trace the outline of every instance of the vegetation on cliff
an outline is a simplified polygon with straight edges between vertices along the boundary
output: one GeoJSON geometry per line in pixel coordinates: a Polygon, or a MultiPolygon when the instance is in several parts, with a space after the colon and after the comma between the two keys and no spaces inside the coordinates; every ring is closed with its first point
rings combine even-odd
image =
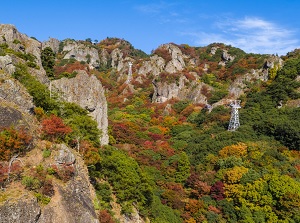
{"type": "MultiPolygon", "coordinates": [[[[113,203],[118,202],[121,207],[121,213],[130,216],[136,208],[140,215],[155,223],[176,222],[194,223],[199,222],[300,222],[300,112],[299,107],[287,105],[300,97],[299,90],[300,82],[295,79],[300,76],[300,58],[297,52],[290,53],[284,58],[284,67],[269,69],[269,81],[258,81],[254,84],[247,83],[247,92],[240,97],[242,104],[240,111],[240,128],[236,131],[227,131],[231,111],[229,106],[225,104],[217,106],[210,111],[202,104],[195,104],[188,100],[170,99],[163,103],[152,103],[151,94],[153,94],[152,81],[153,76],[142,76],[142,81],[132,80],[133,88],[119,81],[116,70],[110,66],[93,70],[78,61],[65,61],[59,55],[55,55],[49,47],[42,52],[42,64],[49,78],[57,78],[74,73],[78,68],[87,69],[91,75],[96,75],[107,89],[107,97],[109,109],[109,119],[110,145],[100,146],[98,125],[88,116],[87,111],[75,104],[61,101],[58,95],[50,95],[48,88],[30,75],[29,64],[17,64],[13,77],[24,85],[33,98],[35,105],[34,113],[41,127],[41,133],[33,136],[23,129],[6,128],[0,130],[0,160],[6,162],[6,166],[1,166],[2,173],[8,168],[7,162],[17,153],[22,157],[31,149],[30,144],[32,137],[43,139],[45,143],[43,158],[47,159],[50,155],[54,144],[65,143],[82,155],[89,170],[90,180],[96,191],[95,209],[99,209],[99,222],[118,222],[113,203]]],[[[188,67],[180,73],[171,75],[161,72],[159,78],[163,81],[174,81],[180,75],[189,75],[188,69],[197,73],[199,80],[213,86],[216,90],[207,93],[209,102],[214,103],[225,97],[227,87],[232,81],[253,69],[264,67],[266,55],[247,54],[239,49],[221,44],[214,44],[201,48],[195,48],[184,45],[177,46],[185,53],[201,61],[194,67],[188,67]],[[232,61],[226,61],[225,66],[219,63],[218,58],[222,58],[223,49],[236,58],[232,61]],[[208,64],[209,69],[204,73],[204,64],[208,64]],[[211,53],[214,46],[215,52],[211,53]]],[[[41,203],[47,205],[54,193],[52,183],[53,177],[65,182],[74,177],[74,170],[66,168],[62,171],[54,167],[37,166],[31,173],[22,173],[22,168],[15,163],[11,170],[15,181],[20,181],[29,190],[33,191],[41,203]]],[[[135,50],[128,42],[113,38],[108,38],[93,47],[110,51],[119,47],[125,55],[140,59],[147,57],[142,53],[135,50]]],[[[159,49],[152,52],[168,61],[166,50],[159,49]]],[[[1,45],[1,52],[6,54],[13,53],[6,45],[1,45]]],[[[1,176],[0,180],[4,187],[8,179],[1,176]]],[[[23,61],[36,63],[30,56],[23,61]]],[[[194,76],[190,81],[196,81],[194,76]]]]}

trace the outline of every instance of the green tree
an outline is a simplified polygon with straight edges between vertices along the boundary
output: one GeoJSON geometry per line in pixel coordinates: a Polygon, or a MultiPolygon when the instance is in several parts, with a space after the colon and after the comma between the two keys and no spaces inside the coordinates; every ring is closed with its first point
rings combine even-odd
{"type": "Polygon", "coordinates": [[[55,63],[55,54],[51,48],[50,47],[46,47],[46,48],[42,50],[41,57],[43,67],[45,70],[47,75],[50,79],[54,78],[54,68],[53,70],[55,63]]]}
{"type": "Polygon", "coordinates": [[[181,183],[183,182],[189,177],[190,173],[190,163],[188,157],[185,152],[181,152],[183,153],[179,154],[179,158],[177,166],[177,169],[175,175],[176,182],[180,182],[181,183]]]}

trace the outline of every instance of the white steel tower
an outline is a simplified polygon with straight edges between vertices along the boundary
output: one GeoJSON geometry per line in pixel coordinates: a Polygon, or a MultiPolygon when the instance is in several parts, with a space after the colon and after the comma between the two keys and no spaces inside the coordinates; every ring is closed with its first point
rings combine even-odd
{"type": "Polygon", "coordinates": [[[233,100],[230,105],[232,107],[231,116],[228,128],[228,131],[234,131],[240,126],[239,117],[238,109],[241,108],[240,103],[242,101],[238,100],[233,100]]]}
{"type": "Polygon", "coordinates": [[[131,81],[132,77],[132,67],[133,63],[132,62],[128,62],[129,68],[128,72],[128,76],[126,82],[128,85],[131,81]]]}

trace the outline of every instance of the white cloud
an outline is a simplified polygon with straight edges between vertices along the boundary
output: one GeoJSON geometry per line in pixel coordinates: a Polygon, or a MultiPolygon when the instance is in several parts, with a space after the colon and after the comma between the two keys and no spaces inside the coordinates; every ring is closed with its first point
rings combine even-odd
{"type": "Polygon", "coordinates": [[[279,26],[276,24],[259,18],[253,17],[245,17],[244,19],[236,20],[228,19],[224,21],[215,23],[214,26],[216,30],[213,32],[205,32],[189,33],[188,35],[195,37],[195,44],[206,45],[215,42],[220,42],[240,48],[245,51],[249,53],[254,53],[273,54],[277,53],[280,55],[285,55],[289,51],[294,50],[299,45],[298,41],[294,36],[294,32],[279,26]]]}

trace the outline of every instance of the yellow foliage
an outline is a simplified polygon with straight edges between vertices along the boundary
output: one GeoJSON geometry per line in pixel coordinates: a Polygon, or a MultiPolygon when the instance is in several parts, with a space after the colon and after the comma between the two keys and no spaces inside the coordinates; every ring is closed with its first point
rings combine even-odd
{"type": "Polygon", "coordinates": [[[223,180],[228,183],[232,184],[237,183],[239,182],[243,175],[244,174],[248,172],[248,168],[246,168],[242,166],[236,166],[231,169],[226,171],[223,177],[223,180]]]}
{"type": "Polygon", "coordinates": [[[233,199],[234,198],[238,198],[238,199],[243,197],[244,189],[243,185],[239,184],[226,184],[225,182],[224,187],[224,193],[229,200],[233,199]]]}
{"type": "Polygon", "coordinates": [[[191,217],[192,218],[190,218],[187,220],[185,220],[185,223],[196,223],[196,220],[195,219],[191,217]]]}
{"type": "Polygon", "coordinates": [[[224,147],[224,148],[219,151],[219,155],[224,158],[227,157],[231,156],[242,157],[246,155],[247,153],[247,145],[243,143],[237,143],[239,144],[224,147]]]}
{"type": "Polygon", "coordinates": [[[179,123],[178,122],[178,121],[176,117],[170,116],[165,116],[162,124],[164,126],[170,128],[179,123]]]}

